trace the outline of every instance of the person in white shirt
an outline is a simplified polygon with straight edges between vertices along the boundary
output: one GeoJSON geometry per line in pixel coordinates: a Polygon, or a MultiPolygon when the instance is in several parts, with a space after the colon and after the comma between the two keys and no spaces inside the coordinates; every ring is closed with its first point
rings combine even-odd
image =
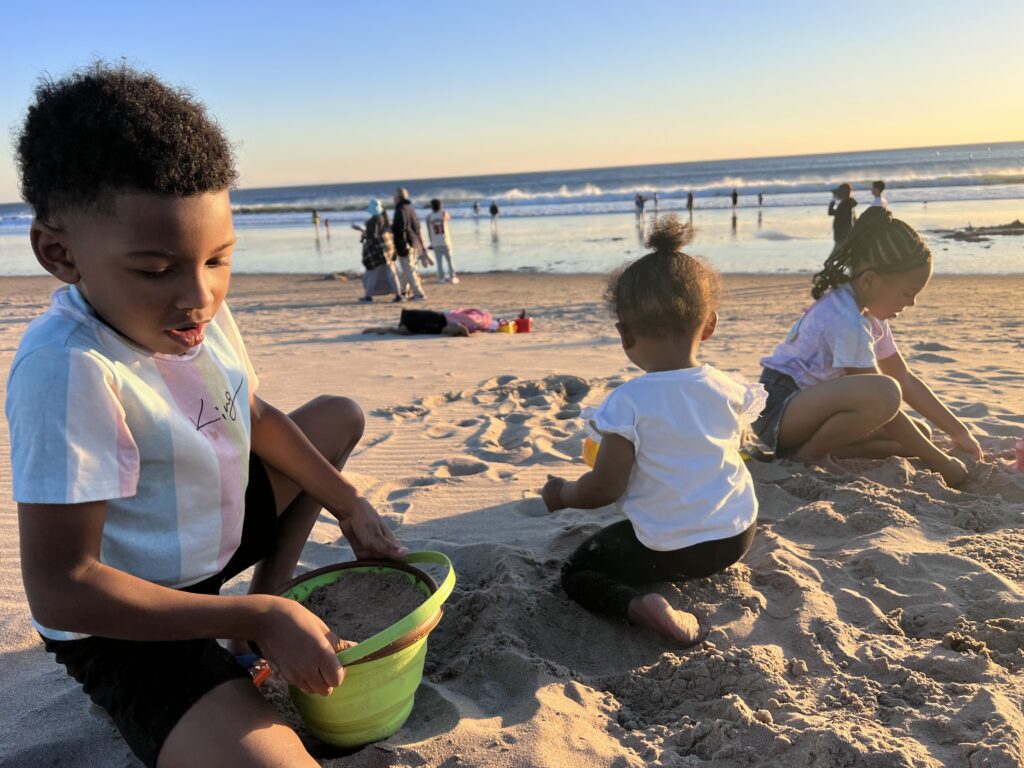
{"type": "Polygon", "coordinates": [[[872,191],[873,198],[871,206],[888,207],[888,200],[882,195],[886,187],[885,181],[877,180],[872,183],[871,191],[872,191]]]}
{"type": "Polygon", "coordinates": [[[654,251],[612,274],[608,294],[625,355],[646,373],[614,390],[600,407],[585,414],[589,434],[601,442],[593,470],[574,481],[551,475],[541,494],[551,512],[566,508],[593,509],[614,503],[627,519],[604,528],[581,544],[562,569],[562,584],[568,596],[591,611],[653,629],[680,646],[695,644],[702,634],[695,614],[674,608],[660,593],[639,591],[638,586],[657,581],[678,581],[716,574],[739,560],[750,546],[756,527],[757,503],[753,483],[740,452],[741,432],[758,416],[767,396],[760,385],[749,385],[697,360],[698,346],[712,335],[717,324],[716,304],[720,292],[719,277],[708,264],[683,252],[691,230],[673,215],[659,218],[646,244],[654,251]]]}
{"type": "Polygon", "coordinates": [[[812,295],[816,300],[770,355],[762,359],[762,381],[769,394],[767,407],[753,426],[760,439],[778,454],[797,461],[814,462],[830,456],[880,458],[896,455],[921,458],[928,468],[939,473],[951,487],[967,479],[966,465],[934,445],[930,428],[901,412],[901,400],[950,436],[953,446],[979,460],[983,458],[981,446],[968,429],[908,367],[894,342],[887,322],[913,304],[932,274],[932,253],[910,225],[893,218],[888,208],[870,207],[858,220],[846,240],[834,250],[814,280],[812,295]]]}
{"type": "Polygon", "coordinates": [[[446,283],[459,284],[459,279],[455,272],[453,261],[452,244],[450,232],[450,214],[444,209],[441,201],[435,198],[431,200],[431,212],[426,219],[431,246],[435,254],[439,282],[446,283]],[[447,265],[448,276],[445,275],[445,265],[447,265]]]}

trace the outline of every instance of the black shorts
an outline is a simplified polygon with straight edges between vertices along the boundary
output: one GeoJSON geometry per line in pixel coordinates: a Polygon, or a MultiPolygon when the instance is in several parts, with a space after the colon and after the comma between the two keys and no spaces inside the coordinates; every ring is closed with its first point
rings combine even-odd
{"type": "MultiPolygon", "coordinates": [[[[182,641],[130,641],[91,636],[80,640],[60,641],[43,638],[45,647],[81,686],[91,700],[107,712],[135,755],[147,766],[155,766],[164,741],[181,718],[202,696],[221,684],[236,679],[249,679],[248,671],[234,661],[234,657],[213,638],[182,641]]],[[[241,544],[221,572],[181,591],[216,595],[224,583],[273,552],[277,539],[277,516],[272,487],[261,459],[250,453],[249,480],[245,495],[245,511],[241,544]]]]}

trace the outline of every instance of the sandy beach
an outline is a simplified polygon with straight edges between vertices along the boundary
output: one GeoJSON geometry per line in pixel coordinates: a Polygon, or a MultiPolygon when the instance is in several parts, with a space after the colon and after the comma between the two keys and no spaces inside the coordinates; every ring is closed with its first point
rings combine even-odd
{"type": "MultiPolygon", "coordinates": [[[[430,641],[425,675],[410,719],[394,737],[346,756],[311,745],[324,766],[616,766],[814,766],[818,768],[1017,768],[1024,764],[1024,476],[1009,468],[1013,445],[1024,433],[1024,323],[1019,316],[1024,276],[937,276],[912,309],[892,324],[897,343],[911,366],[977,434],[990,460],[973,466],[966,486],[954,491],[915,461],[850,461],[841,475],[785,461],[750,464],[760,502],[759,530],[753,547],[739,564],[712,578],[659,587],[673,605],[695,611],[710,630],[704,643],[677,653],[647,634],[594,617],[566,598],[557,580],[561,563],[582,540],[616,517],[611,509],[547,513],[537,493],[548,473],[582,474],[580,411],[638,372],[625,357],[601,299],[603,276],[526,273],[466,274],[458,287],[427,282],[429,300],[418,307],[442,310],[469,305],[511,317],[524,307],[535,320],[532,335],[477,334],[471,338],[366,336],[362,328],[397,323],[398,309],[390,303],[358,304],[359,283],[307,275],[235,276],[228,300],[248,345],[264,398],[287,411],[324,392],[356,398],[367,415],[366,436],[345,470],[412,549],[439,549],[452,559],[460,580],[430,641]]],[[[31,625],[21,582],[6,423],[1,423],[0,445],[0,766],[114,767],[139,765],[110,723],[44,651],[31,625]]],[[[757,379],[759,363],[809,303],[809,276],[729,275],[717,334],[700,348],[703,361],[757,379]]],[[[45,309],[55,282],[47,278],[0,278],[0,367],[5,375],[26,324],[45,309]]],[[[301,559],[304,570],[351,558],[334,522],[322,516],[301,559]]],[[[229,589],[245,590],[244,574],[229,589]]]]}

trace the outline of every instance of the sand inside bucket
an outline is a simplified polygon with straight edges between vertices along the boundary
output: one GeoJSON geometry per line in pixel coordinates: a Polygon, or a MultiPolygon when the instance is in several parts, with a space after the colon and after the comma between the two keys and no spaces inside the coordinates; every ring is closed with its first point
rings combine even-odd
{"type": "Polygon", "coordinates": [[[393,572],[364,572],[358,571],[344,575],[332,584],[316,588],[304,603],[305,607],[320,618],[341,638],[358,643],[385,629],[405,617],[425,601],[426,597],[406,575],[393,572]]]}

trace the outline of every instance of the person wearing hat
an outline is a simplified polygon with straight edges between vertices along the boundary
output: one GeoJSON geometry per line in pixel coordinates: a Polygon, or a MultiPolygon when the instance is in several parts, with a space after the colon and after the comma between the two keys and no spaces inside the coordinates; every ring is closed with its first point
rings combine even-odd
{"type": "Polygon", "coordinates": [[[362,262],[366,271],[363,276],[364,296],[358,300],[364,302],[372,302],[375,295],[394,295],[393,301],[398,302],[404,301],[399,288],[398,279],[395,269],[395,250],[393,236],[386,212],[378,199],[371,199],[367,209],[370,216],[363,225],[353,225],[354,228],[362,232],[362,262]]]}
{"type": "Polygon", "coordinates": [[[833,216],[833,228],[834,242],[838,244],[844,240],[850,232],[855,220],[854,209],[858,203],[852,196],[852,186],[848,183],[842,183],[832,190],[833,197],[829,204],[828,215],[833,216]]]}

